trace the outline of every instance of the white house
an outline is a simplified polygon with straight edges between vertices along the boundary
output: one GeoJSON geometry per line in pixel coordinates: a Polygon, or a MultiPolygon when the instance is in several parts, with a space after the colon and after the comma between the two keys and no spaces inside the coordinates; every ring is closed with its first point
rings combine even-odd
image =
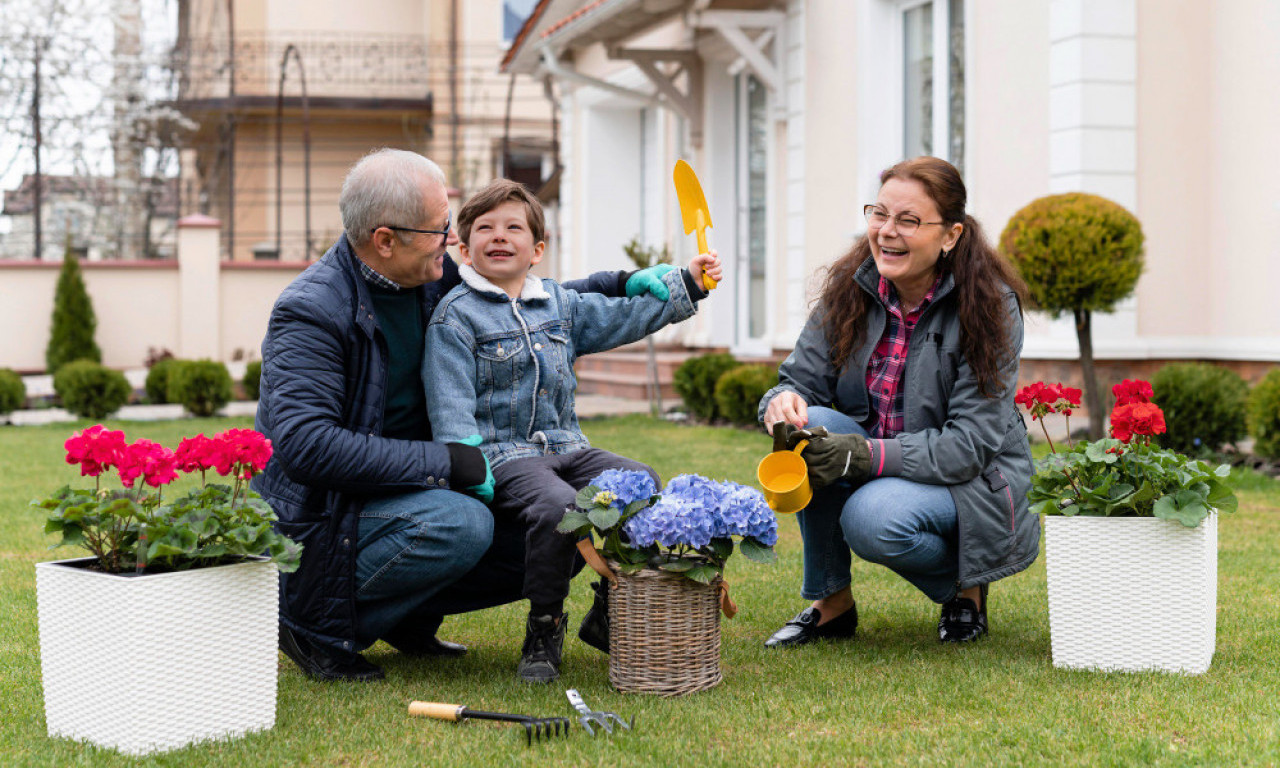
{"type": "MultiPolygon", "coordinates": [[[[1151,0],[540,0],[505,56],[503,70],[549,79],[562,109],[561,276],[626,266],[620,245],[636,235],[651,244],[670,243],[685,261],[695,248],[682,229],[670,171],[676,158],[687,159],[700,175],[714,224],[709,239],[727,261],[728,281],[681,338],[691,346],[725,347],[739,354],[777,353],[791,347],[808,312],[814,273],[846,250],[864,227],[860,207],[874,198],[879,171],[904,157],[932,153],[960,166],[969,189],[969,209],[995,241],[1014,211],[1045,193],[1081,190],[1112,198],[1137,214],[1146,235],[1146,270],[1134,297],[1093,324],[1098,359],[1138,372],[1172,359],[1220,360],[1255,378],[1280,360],[1280,155],[1269,150],[1280,130],[1280,2],[1268,0],[1166,2],[1151,0]]],[[[1033,316],[1024,348],[1024,377],[1079,355],[1072,326],[1033,316]]]]}

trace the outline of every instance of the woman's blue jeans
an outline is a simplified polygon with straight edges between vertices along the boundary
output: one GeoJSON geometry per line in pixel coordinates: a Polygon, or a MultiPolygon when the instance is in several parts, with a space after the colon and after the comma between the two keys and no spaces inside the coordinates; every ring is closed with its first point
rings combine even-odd
{"type": "MultiPolygon", "coordinates": [[[[958,577],[957,510],[947,486],[924,484],[895,477],[875,478],[856,488],[844,481],[816,490],[808,507],[797,514],[804,545],[802,597],[816,601],[840,591],[851,584],[851,551],[864,560],[886,566],[907,580],[935,602],[943,603],[955,596],[958,577]]],[[[832,434],[868,434],[857,422],[840,412],[824,407],[809,407],[809,427],[824,426],[832,434]]]]}

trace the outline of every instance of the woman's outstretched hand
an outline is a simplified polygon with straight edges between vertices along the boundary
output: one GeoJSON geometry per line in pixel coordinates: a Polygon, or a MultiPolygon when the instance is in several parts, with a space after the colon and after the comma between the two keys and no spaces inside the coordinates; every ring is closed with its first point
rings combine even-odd
{"type": "Polygon", "coordinates": [[[772,436],[774,424],[778,422],[785,422],[800,428],[808,425],[807,404],[798,394],[788,391],[783,391],[774,397],[767,405],[763,421],[772,436]]]}

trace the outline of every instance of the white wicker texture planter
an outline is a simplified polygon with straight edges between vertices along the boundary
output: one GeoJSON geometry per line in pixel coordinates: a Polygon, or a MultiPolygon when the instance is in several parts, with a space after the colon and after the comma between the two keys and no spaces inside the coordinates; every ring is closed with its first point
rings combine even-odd
{"type": "Polygon", "coordinates": [[[1208,670],[1215,649],[1217,577],[1217,515],[1215,511],[1195,529],[1157,518],[1126,518],[1045,516],[1045,528],[1049,610],[1053,663],[1055,667],[1107,671],[1160,671],[1199,674],[1208,670]]]}
{"type": "Polygon", "coordinates": [[[265,560],[180,572],[129,577],[104,574],[67,565],[85,560],[36,563],[39,639],[48,735],[87,741],[134,755],[170,750],[201,740],[232,737],[274,726],[277,686],[278,580],[276,565],[265,560]]]}

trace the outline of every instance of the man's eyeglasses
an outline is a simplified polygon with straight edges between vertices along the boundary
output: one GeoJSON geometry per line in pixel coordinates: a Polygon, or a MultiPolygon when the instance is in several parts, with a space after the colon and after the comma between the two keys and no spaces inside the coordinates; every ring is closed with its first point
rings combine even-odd
{"type": "Polygon", "coordinates": [[[862,210],[870,228],[879,229],[885,226],[891,217],[894,220],[898,233],[905,237],[910,237],[923,225],[944,225],[946,222],[922,222],[918,217],[908,214],[901,214],[892,217],[887,212],[875,205],[869,204],[862,210]]]}
{"type": "Polygon", "coordinates": [[[381,225],[370,230],[371,233],[376,232],[377,229],[384,228],[395,231],[425,234],[434,234],[441,235],[447,238],[450,233],[452,224],[452,213],[450,213],[443,230],[419,229],[389,225],[381,225]]]}

